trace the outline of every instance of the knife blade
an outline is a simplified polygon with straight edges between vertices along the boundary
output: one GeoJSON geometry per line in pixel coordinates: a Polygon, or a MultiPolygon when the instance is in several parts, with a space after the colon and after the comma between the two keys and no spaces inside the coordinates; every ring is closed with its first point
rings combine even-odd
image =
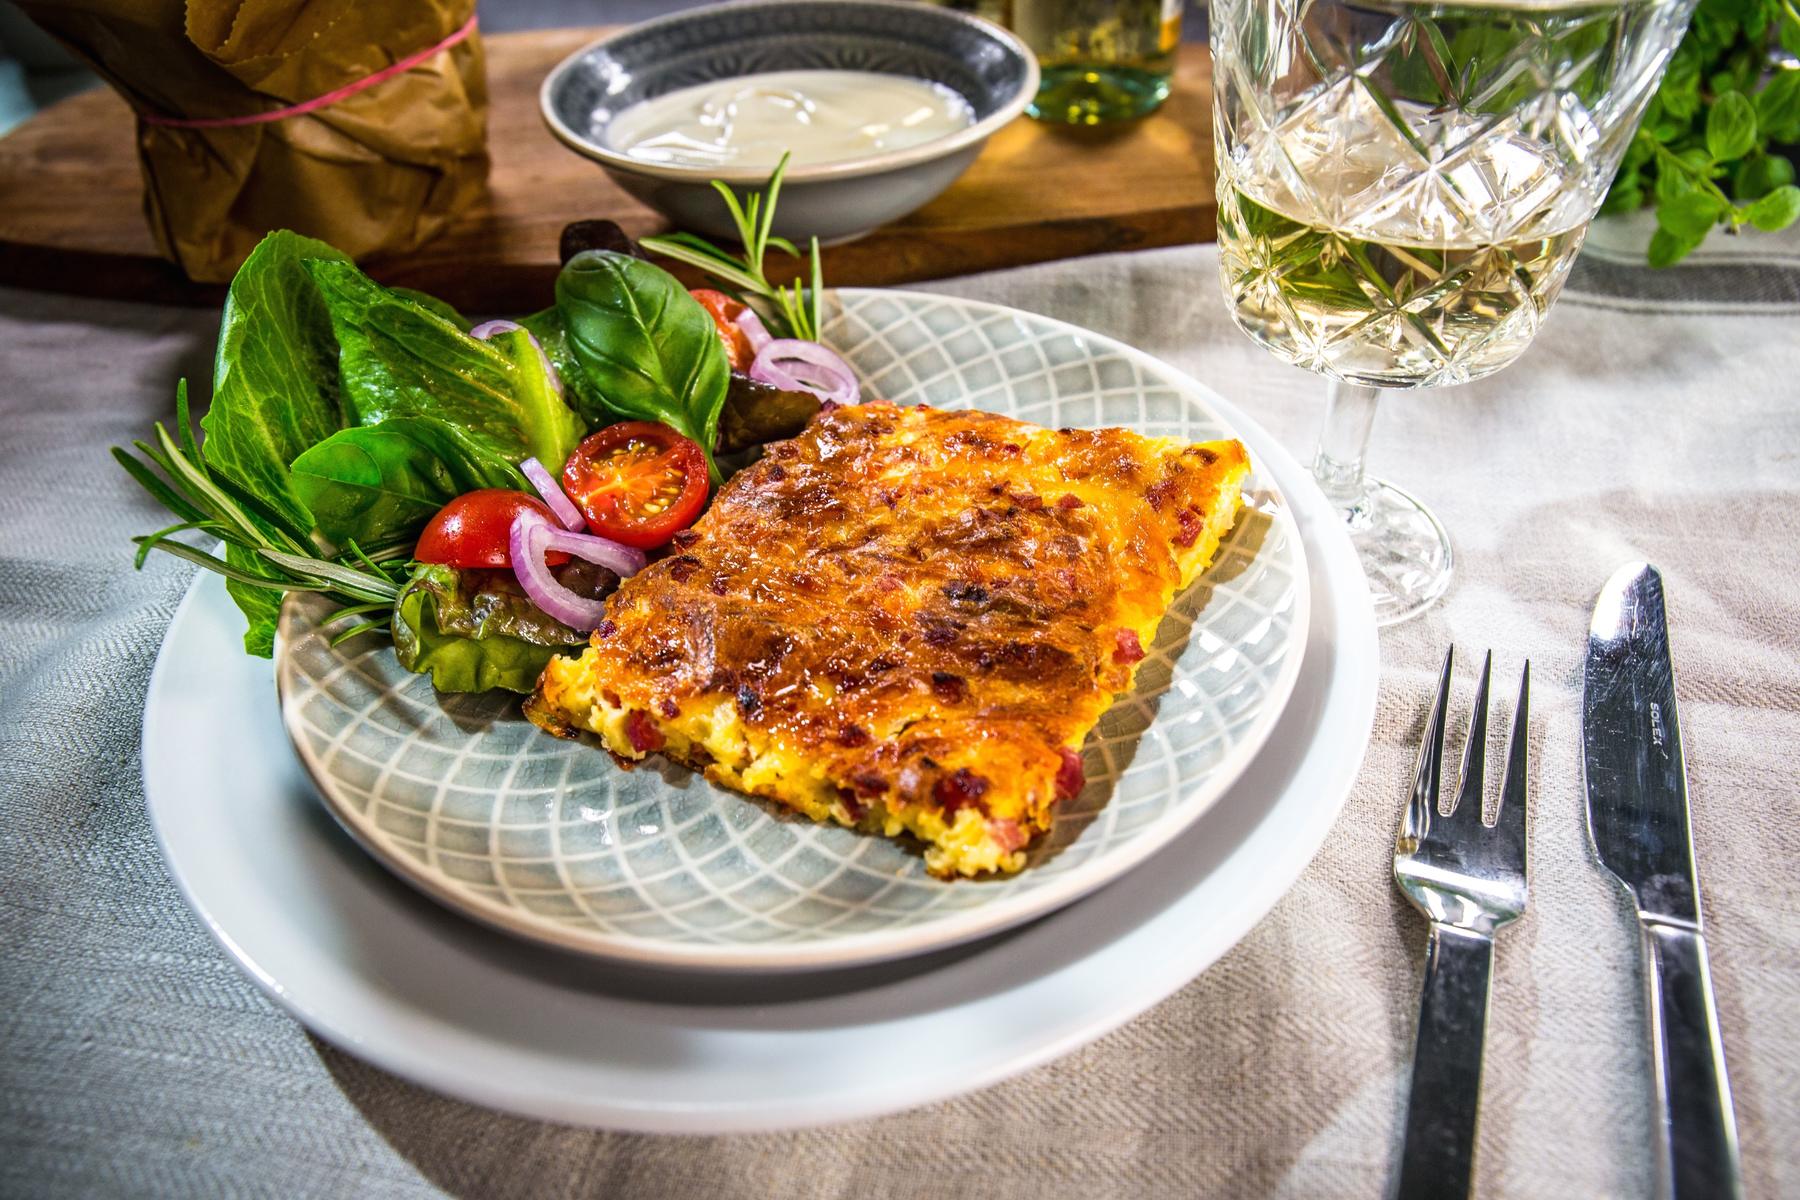
{"type": "Polygon", "coordinates": [[[1590,836],[1598,859],[1631,892],[1641,913],[1698,923],[1699,905],[1691,848],[1685,775],[1660,574],[1648,564],[1632,563],[1618,569],[1599,594],[1590,631],[1585,676],[1583,729],[1590,836]]]}
{"type": "Polygon", "coordinates": [[[1630,563],[1618,569],[1601,590],[1590,627],[1585,669],[1582,728],[1589,837],[1598,861],[1618,879],[1633,900],[1641,929],[1656,1088],[1657,1195],[1679,1199],[1742,1196],[1737,1138],[1701,922],[1701,903],[1694,865],[1688,798],[1661,574],[1648,563],[1630,563]]]}

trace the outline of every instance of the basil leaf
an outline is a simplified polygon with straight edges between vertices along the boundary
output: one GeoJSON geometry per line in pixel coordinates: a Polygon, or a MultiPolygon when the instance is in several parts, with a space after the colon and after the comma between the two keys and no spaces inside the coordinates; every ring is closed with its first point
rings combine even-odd
{"type": "Polygon", "coordinates": [[[729,365],[711,317],[672,275],[645,261],[611,251],[583,251],[564,265],[556,283],[556,305],[565,332],[568,356],[583,377],[582,387],[590,390],[612,416],[662,422],[700,444],[711,463],[720,411],[726,398],[729,365]]]}
{"type": "Polygon", "coordinates": [[[1756,96],[1755,101],[1758,126],[1772,142],[1791,142],[1800,139],[1800,69],[1775,70],[1768,83],[1756,96]]]}
{"type": "Polygon", "coordinates": [[[1656,210],[1656,219],[1660,228],[1681,239],[1701,239],[1724,214],[1728,206],[1716,195],[1708,191],[1692,190],[1675,196],[1659,204],[1656,210]]]}
{"type": "Polygon", "coordinates": [[[332,260],[354,272],[347,259],[327,244],[279,230],[264,238],[240,267],[229,288],[216,352],[212,404],[201,424],[205,433],[203,457],[207,465],[258,497],[303,535],[312,528],[311,516],[292,488],[288,464],[299,454],[346,424],[340,404],[338,350],[326,304],[305,266],[307,260],[332,260]]]}
{"type": "Polygon", "coordinates": [[[1681,196],[1699,191],[1701,187],[1697,180],[1685,171],[1665,165],[1660,167],[1652,189],[1655,200],[1660,204],[1666,204],[1681,196]]]}
{"type": "Polygon", "coordinates": [[[1662,109],[1668,116],[1681,119],[1692,117],[1699,110],[1701,102],[1700,81],[1701,62],[1699,53],[1692,51],[1685,52],[1678,50],[1671,60],[1656,94],[1662,109]]]}
{"type": "Polygon", "coordinates": [[[464,571],[427,563],[420,566],[399,594],[393,622],[393,638],[397,659],[406,670],[430,674],[435,688],[443,692],[472,692],[500,688],[522,693],[533,691],[546,663],[560,651],[575,651],[587,643],[587,636],[563,626],[535,607],[506,572],[464,571]]]}
{"type": "Polygon", "coordinates": [[[1750,152],[1756,142],[1757,124],[1756,109],[1742,92],[1732,90],[1717,96],[1707,115],[1705,135],[1707,150],[1714,160],[1720,162],[1735,160],[1750,152]]]}
{"type": "Polygon", "coordinates": [[[525,480],[510,463],[456,427],[429,417],[397,417],[376,425],[342,430],[299,455],[291,466],[296,489],[314,517],[318,531],[340,548],[353,540],[365,551],[411,540],[438,509],[460,494],[482,488],[525,489],[525,480]]]}
{"type": "Polygon", "coordinates": [[[1748,0],[1747,11],[1744,16],[1744,30],[1751,39],[1763,39],[1775,17],[1779,7],[1777,0],[1748,0]]]}
{"type": "Polygon", "coordinates": [[[1788,183],[1773,190],[1749,205],[1746,211],[1747,219],[1759,229],[1768,232],[1775,232],[1786,228],[1800,218],[1800,188],[1788,183]]]}
{"type": "Polygon", "coordinates": [[[338,342],[344,406],[356,425],[374,425],[395,417],[429,417],[454,425],[511,463],[535,456],[551,471],[558,471],[585,431],[579,419],[555,394],[536,351],[522,332],[505,333],[488,342],[473,339],[440,313],[408,297],[379,286],[349,262],[315,260],[306,264],[325,301],[338,342]]]}
{"type": "Polygon", "coordinates": [[[1622,184],[1616,181],[1608,193],[1600,209],[1600,215],[1610,215],[1635,211],[1643,205],[1645,197],[1642,187],[1635,181],[1622,184]]]}
{"type": "Polygon", "coordinates": [[[1650,266],[1660,268],[1672,265],[1697,247],[1704,238],[1704,233],[1698,236],[1686,237],[1675,235],[1665,228],[1659,228],[1653,234],[1648,245],[1648,260],[1650,266]]]}
{"type": "Polygon", "coordinates": [[[1741,204],[1754,201],[1783,186],[1795,182],[1795,169],[1793,163],[1780,155],[1759,153],[1741,161],[1733,176],[1733,195],[1741,204]]]}

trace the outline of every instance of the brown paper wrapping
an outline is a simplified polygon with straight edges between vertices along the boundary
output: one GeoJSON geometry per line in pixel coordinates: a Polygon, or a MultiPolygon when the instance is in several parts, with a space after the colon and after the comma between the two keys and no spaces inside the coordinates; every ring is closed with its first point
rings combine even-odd
{"type": "MultiPolygon", "coordinates": [[[[226,281],[265,232],[285,227],[326,241],[355,257],[413,249],[433,237],[483,189],[487,170],[485,73],[478,32],[411,69],[311,112],[243,126],[195,129],[139,123],[138,142],[148,220],[160,250],[196,281],[226,281]]],[[[474,0],[405,0],[393,3],[333,0],[18,0],[29,16],[87,60],[139,112],[174,118],[237,117],[306,102],[358,81],[443,40],[470,20],[474,0]]]]}

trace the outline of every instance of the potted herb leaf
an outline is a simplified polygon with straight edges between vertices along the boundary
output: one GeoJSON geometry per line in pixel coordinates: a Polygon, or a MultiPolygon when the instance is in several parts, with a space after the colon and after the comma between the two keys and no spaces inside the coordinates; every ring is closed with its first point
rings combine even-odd
{"type": "Polygon", "coordinates": [[[1654,205],[1657,227],[1647,248],[1650,264],[1659,267],[1673,264],[1695,249],[1715,227],[1735,234],[1746,225],[1772,233],[1800,220],[1800,187],[1795,186],[1794,152],[1800,133],[1800,11],[1795,0],[1700,0],[1689,28],[1645,114],[1601,213],[1623,213],[1654,205]]]}

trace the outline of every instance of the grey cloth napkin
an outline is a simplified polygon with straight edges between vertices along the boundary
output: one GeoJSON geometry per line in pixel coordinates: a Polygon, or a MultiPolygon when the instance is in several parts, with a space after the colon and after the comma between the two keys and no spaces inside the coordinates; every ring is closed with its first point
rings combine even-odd
{"type": "MultiPolygon", "coordinates": [[[[1649,1087],[1634,933],[1622,896],[1589,862],[1582,833],[1578,741],[1579,650],[1593,591],[1620,560],[1651,557],[1667,574],[1714,974],[1752,1195],[1800,1194],[1800,838],[1792,751],[1800,733],[1800,242],[1745,239],[1664,274],[1633,266],[1629,229],[1602,230],[1533,349],[1503,374],[1450,392],[1390,397],[1377,423],[1372,465],[1432,503],[1457,542],[1457,579],[1443,605],[1384,636],[1378,724],[1355,792],[1319,856],[1276,910],[1212,969],[1140,1019],[1065,1059],[973,1095],[880,1120],[778,1135],[694,1139],[583,1131],[524,1121],[430,1094],[316,1041],[259,994],[212,944],[163,871],[140,793],[138,731],[150,664],[190,570],[167,560],[133,574],[125,537],[165,523],[104,454],[169,414],[176,376],[205,380],[217,315],[0,292],[0,1195],[331,1196],[887,1197],[1378,1196],[1390,1172],[1411,1044],[1424,928],[1390,883],[1391,834],[1443,646],[1494,647],[1504,680],[1533,659],[1536,845],[1531,913],[1500,939],[1479,1179],[1485,1196],[1647,1196],[1649,1087]]],[[[931,289],[1010,304],[1083,324],[1157,354],[1225,393],[1304,458],[1320,417],[1321,381],[1272,360],[1230,326],[1210,246],[1062,263],[943,284],[931,289]]]]}

